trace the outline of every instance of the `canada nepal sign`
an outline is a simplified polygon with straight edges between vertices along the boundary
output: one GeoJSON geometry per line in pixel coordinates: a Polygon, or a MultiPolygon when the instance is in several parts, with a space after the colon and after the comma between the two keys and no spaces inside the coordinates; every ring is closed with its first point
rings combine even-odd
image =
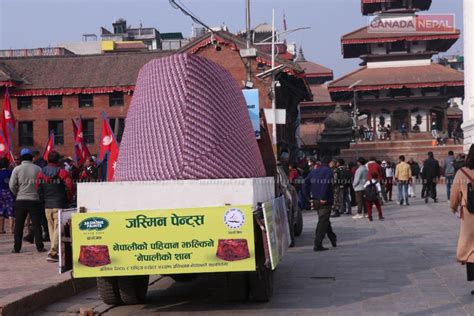
{"type": "Polygon", "coordinates": [[[255,271],[255,260],[253,214],[251,206],[229,206],[205,208],[101,213],[77,213],[72,216],[73,262],[74,277],[86,277],[194,273],[249,271],[255,271]]]}

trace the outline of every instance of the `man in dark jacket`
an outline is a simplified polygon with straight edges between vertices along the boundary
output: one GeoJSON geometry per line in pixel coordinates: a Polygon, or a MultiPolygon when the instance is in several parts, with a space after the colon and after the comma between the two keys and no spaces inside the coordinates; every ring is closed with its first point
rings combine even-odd
{"type": "Polygon", "coordinates": [[[323,158],[322,164],[318,169],[314,169],[305,179],[303,189],[307,198],[313,201],[314,208],[317,210],[319,218],[315,234],[315,242],[313,250],[316,251],[320,251],[329,250],[323,246],[322,243],[325,236],[327,234],[333,247],[337,247],[337,235],[333,232],[330,220],[331,209],[333,204],[333,187],[332,183],[333,179],[333,171],[328,167],[330,160],[329,158],[323,158]]]}
{"type": "Polygon", "coordinates": [[[422,174],[422,179],[426,182],[425,203],[429,203],[428,202],[430,195],[436,204],[437,198],[436,185],[439,178],[441,174],[441,171],[439,163],[434,157],[433,152],[428,152],[428,159],[424,162],[422,174]]]}
{"type": "Polygon", "coordinates": [[[44,167],[38,175],[37,182],[38,193],[45,206],[45,210],[50,233],[51,245],[50,253],[48,253],[47,260],[53,262],[58,262],[58,247],[59,239],[57,227],[58,227],[58,209],[64,209],[68,207],[73,195],[73,183],[67,171],[59,167],[60,154],[55,151],[51,151],[48,156],[48,165],[44,167]]]}
{"type": "Polygon", "coordinates": [[[415,198],[416,196],[416,189],[417,181],[419,178],[420,173],[420,169],[421,169],[418,163],[412,158],[408,163],[410,165],[412,176],[411,175],[411,180],[409,184],[409,188],[408,191],[409,197],[411,197],[415,198]]]}

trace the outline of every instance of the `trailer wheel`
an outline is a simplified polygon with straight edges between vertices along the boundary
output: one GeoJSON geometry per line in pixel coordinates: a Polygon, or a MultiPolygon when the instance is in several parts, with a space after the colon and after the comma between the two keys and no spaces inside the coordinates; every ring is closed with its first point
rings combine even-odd
{"type": "Polygon", "coordinates": [[[240,302],[248,300],[249,295],[249,291],[248,280],[246,273],[230,272],[232,273],[226,273],[225,277],[226,279],[226,301],[240,302]]]}
{"type": "Polygon", "coordinates": [[[119,305],[123,304],[120,294],[119,290],[117,277],[96,277],[98,291],[100,298],[105,304],[112,305],[119,305]]]}
{"type": "Polygon", "coordinates": [[[289,226],[290,238],[290,242],[289,247],[294,247],[295,245],[295,225],[292,220],[290,221],[289,222],[289,226]]]}
{"type": "Polygon", "coordinates": [[[294,226],[294,234],[295,236],[299,236],[302,234],[303,228],[303,217],[301,209],[300,210],[298,206],[295,207],[297,207],[297,211],[296,222],[294,226]]]}
{"type": "Polygon", "coordinates": [[[273,294],[273,271],[269,268],[263,267],[258,267],[256,272],[252,272],[248,274],[249,289],[250,299],[256,302],[268,302],[271,298],[273,294]]]}
{"type": "Polygon", "coordinates": [[[118,285],[120,296],[122,300],[125,305],[133,305],[141,303],[145,301],[148,288],[149,276],[145,275],[146,276],[128,276],[118,277],[118,285]]]}

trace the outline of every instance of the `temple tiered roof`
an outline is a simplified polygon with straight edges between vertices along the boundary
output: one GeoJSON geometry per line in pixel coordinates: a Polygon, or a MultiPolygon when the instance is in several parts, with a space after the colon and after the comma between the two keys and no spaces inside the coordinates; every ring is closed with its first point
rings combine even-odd
{"type": "Polygon", "coordinates": [[[393,43],[400,41],[413,42],[426,41],[427,45],[424,51],[445,52],[450,49],[453,44],[460,38],[460,30],[456,30],[453,32],[437,32],[433,33],[407,32],[404,33],[400,32],[389,33],[381,32],[370,32],[368,25],[342,36],[341,41],[344,58],[355,58],[364,55],[371,54],[369,46],[371,44],[393,43]]]}
{"type": "Polygon", "coordinates": [[[352,91],[354,87],[350,88],[354,83],[359,82],[355,87],[357,91],[388,89],[417,88],[451,86],[464,86],[464,77],[463,73],[448,67],[438,64],[429,64],[431,65],[419,66],[380,68],[375,68],[363,67],[332,82],[329,86],[329,92],[352,91]]]}

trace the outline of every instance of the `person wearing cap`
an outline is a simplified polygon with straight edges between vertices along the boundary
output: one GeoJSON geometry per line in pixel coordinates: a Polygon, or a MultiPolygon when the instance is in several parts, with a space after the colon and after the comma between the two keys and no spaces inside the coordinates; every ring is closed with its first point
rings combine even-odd
{"type": "Polygon", "coordinates": [[[32,151],[27,148],[23,148],[20,153],[21,164],[13,170],[9,183],[10,190],[16,197],[14,205],[14,210],[16,219],[15,223],[14,244],[13,253],[19,253],[21,249],[24,225],[27,215],[29,215],[32,223],[37,252],[45,252],[42,235],[41,218],[42,205],[36,187],[36,179],[41,168],[36,165],[32,162],[33,156],[32,151]]]}

